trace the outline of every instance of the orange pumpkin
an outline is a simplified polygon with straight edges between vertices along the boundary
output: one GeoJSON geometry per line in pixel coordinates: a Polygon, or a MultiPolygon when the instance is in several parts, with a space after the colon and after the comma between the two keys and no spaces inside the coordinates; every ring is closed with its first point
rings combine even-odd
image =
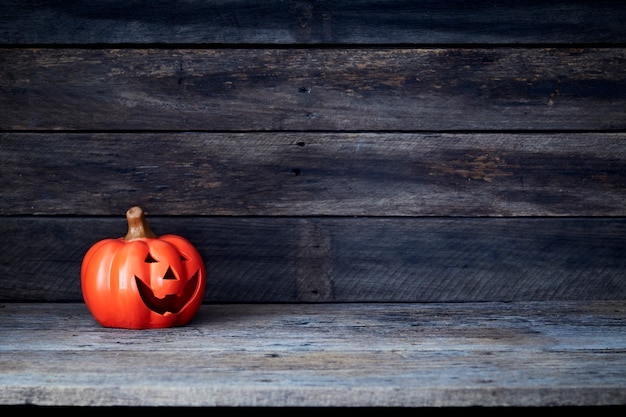
{"type": "Polygon", "coordinates": [[[142,209],[136,206],[127,210],[128,232],[125,237],[101,240],[92,246],[84,256],[81,268],[81,284],[84,301],[95,319],[103,326],[135,329],[158,328],[181,326],[189,322],[196,314],[202,303],[206,287],[206,273],[204,264],[200,255],[193,245],[185,238],[175,235],[162,235],[158,237],[152,232],[147,223],[142,209]]]}

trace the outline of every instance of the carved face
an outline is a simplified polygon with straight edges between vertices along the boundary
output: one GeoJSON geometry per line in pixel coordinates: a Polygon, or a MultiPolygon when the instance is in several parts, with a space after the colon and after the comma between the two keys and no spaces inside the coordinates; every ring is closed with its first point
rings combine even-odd
{"type": "MultiPolygon", "coordinates": [[[[138,265],[138,269],[134,276],[138,292],[145,305],[151,310],[161,315],[170,314],[178,314],[198,291],[200,268],[183,253],[167,253],[167,246],[158,251],[158,255],[149,252],[144,261],[144,265],[138,265]]],[[[156,253],[157,244],[153,244],[150,250],[156,253]]]]}
{"type": "Polygon", "coordinates": [[[164,235],[158,238],[143,238],[131,240],[117,239],[106,239],[95,244],[85,255],[81,271],[81,280],[83,296],[88,307],[97,321],[106,327],[138,328],[154,328],[175,326],[186,324],[196,313],[202,302],[206,286],[206,278],[205,267],[199,254],[187,239],[174,235],[164,235]]]}

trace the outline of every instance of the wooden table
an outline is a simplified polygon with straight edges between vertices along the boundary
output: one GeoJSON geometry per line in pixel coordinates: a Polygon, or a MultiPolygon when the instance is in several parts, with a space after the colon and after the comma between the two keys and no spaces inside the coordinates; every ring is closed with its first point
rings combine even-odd
{"type": "Polygon", "coordinates": [[[103,328],[96,323],[83,303],[7,303],[0,310],[0,405],[147,406],[333,406],[446,407],[469,406],[553,406],[618,405],[626,403],[626,302],[593,302],[463,303],[415,304],[411,303],[299,304],[204,304],[192,323],[185,327],[142,331],[103,328]]]}

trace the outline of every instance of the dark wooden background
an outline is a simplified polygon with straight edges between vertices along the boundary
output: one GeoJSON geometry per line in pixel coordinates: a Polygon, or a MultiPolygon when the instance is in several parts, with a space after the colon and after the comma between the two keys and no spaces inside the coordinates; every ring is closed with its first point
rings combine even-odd
{"type": "Polygon", "coordinates": [[[203,254],[209,278],[205,302],[437,302],[626,299],[626,2],[614,1],[186,1],[10,1],[3,1],[0,26],[0,301],[82,301],[79,270],[83,255],[95,241],[126,234],[125,211],[134,204],[144,207],[153,231],[186,236],[203,254]]]}

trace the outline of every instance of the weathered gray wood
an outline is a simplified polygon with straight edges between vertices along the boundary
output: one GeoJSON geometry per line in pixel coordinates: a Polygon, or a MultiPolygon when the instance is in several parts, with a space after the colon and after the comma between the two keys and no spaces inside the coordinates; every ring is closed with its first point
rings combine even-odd
{"type": "Polygon", "coordinates": [[[250,305],[204,305],[192,323],[185,327],[157,330],[135,331],[101,328],[82,304],[5,304],[0,311],[0,404],[115,406],[449,406],[559,406],[622,405],[626,400],[626,306],[623,301],[580,303],[533,303],[250,305]]]}
{"type": "Polygon", "coordinates": [[[379,130],[621,130],[626,129],[626,48],[468,48],[228,49],[18,49],[0,49],[0,130],[60,129],[99,130],[379,130]]]}
{"type": "Polygon", "coordinates": [[[174,4],[168,0],[102,2],[53,0],[30,2],[19,0],[4,0],[0,22],[0,43],[71,44],[132,43],[180,43],[307,44],[470,43],[613,43],[626,41],[626,9],[621,1],[572,2],[538,1],[513,2],[504,0],[489,1],[423,0],[410,2],[393,0],[327,1],[302,0],[226,1],[188,0],[174,4]]]}
{"type": "Polygon", "coordinates": [[[476,134],[258,133],[145,133],[103,134],[63,133],[0,133],[0,215],[121,215],[131,206],[140,204],[153,215],[229,215],[310,216],[314,215],[375,216],[626,216],[626,133],[516,134],[476,134]]]}
{"type": "MultiPolygon", "coordinates": [[[[199,250],[205,262],[209,279],[205,301],[210,302],[445,302],[626,299],[626,220],[622,218],[607,219],[569,218],[319,218],[161,217],[148,215],[149,223],[156,234],[174,233],[187,237],[199,250]]],[[[80,263],[88,248],[99,240],[125,236],[127,227],[124,216],[110,218],[4,217],[0,222],[0,301],[82,301],[80,286],[80,263]]]]}

